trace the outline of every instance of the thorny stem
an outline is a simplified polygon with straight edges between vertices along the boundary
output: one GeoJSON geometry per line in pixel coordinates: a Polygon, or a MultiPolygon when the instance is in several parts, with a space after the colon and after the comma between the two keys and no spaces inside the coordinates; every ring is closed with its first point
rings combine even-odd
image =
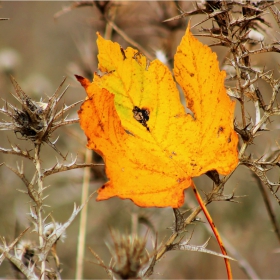
{"type": "Polygon", "coordinates": [[[0,245],[0,253],[1,253],[17,267],[24,275],[27,279],[32,280],[38,280],[38,278],[34,272],[30,270],[23,264],[21,260],[20,260],[16,257],[8,252],[4,247],[0,245]]]}
{"type": "MultiPolygon", "coordinates": [[[[34,162],[36,169],[36,170],[38,177],[37,181],[38,189],[38,201],[36,201],[37,206],[36,213],[37,211],[38,221],[38,229],[39,241],[40,249],[43,249],[44,244],[43,231],[43,223],[42,210],[43,185],[42,174],[40,158],[40,152],[41,144],[35,144],[34,155],[34,162]]],[[[45,260],[42,260],[41,265],[41,274],[40,279],[44,279],[45,271],[45,260]]]]}
{"type": "Polygon", "coordinates": [[[158,261],[164,254],[168,249],[168,246],[172,244],[175,241],[179,234],[177,233],[179,232],[174,232],[168,239],[165,243],[160,249],[156,256],[156,261],[158,261]]]}
{"type": "MultiPolygon", "coordinates": [[[[168,239],[165,243],[159,250],[156,256],[156,261],[157,261],[165,254],[168,249],[169,245],[171,245],[176,239],[179,235],[179,233],[178,232],[174,232],[168,239]]],[[[184,223],[184,227],[185,227],[192,222],[199,213],[201,211],[201,207],[199,206],[185,219],[184,223]]]]}

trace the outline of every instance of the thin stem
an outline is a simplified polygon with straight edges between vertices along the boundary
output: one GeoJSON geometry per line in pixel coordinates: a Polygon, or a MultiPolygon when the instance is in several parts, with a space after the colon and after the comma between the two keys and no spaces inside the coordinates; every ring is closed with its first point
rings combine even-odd
{"type": "MultiPolygon", "coordinates": [[[[43,230],[43,226],[42,207],[43,187],[42,172],[41,167],[40,156],[40,152],[41,144],[35,144],[34,155],[34,163],[36,168],[36,172],[38,177],[37,183],[38,187],[38,200],[36,201],[38,220],[38,229],[39,241],[40,249],[43,249],[44,245],[43,230]]],[[[41,274],[40,279],[44,279],[45,273],[45,260],[42,260],[41,265],[41,274]]]]}
{"type": "MultiPolygon", "coordinates": [[[[75,279],[83,279],[83,262],[85,249],[86,233],[87,218],[88,210],[88,204],[84,202],[87,200],[89,191],[90,173],[90,167],[88,167],[84,168],[83,182],[82,191],[81,204],[85,203],[84,207],[81,211],[81,215],[79,229],[79,233],[77,247],[76,271],[76,274],[75,279]]],[[[87,149],[86,148],[85,159],[85,163],[88,164],[91,162],[92,154],[91,150],[87,149]]]]}

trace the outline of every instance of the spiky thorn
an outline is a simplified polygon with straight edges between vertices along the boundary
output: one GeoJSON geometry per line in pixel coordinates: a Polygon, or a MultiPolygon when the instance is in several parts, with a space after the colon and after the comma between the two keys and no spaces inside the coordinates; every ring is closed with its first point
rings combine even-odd
{"type": "Polygon", "coordinates": [[[97,263],[92,261],[89,262],[97,265],[103,268],[108,276],[109,276],[111,280],[114,280],[115,279],[112,269],[110,267],[106,266],[104,262],[99,256],[93,249],[89,247],[89,249],[90,251],[97,260],[98,261],[97,263]]]}
{"type": "Polygon", "coordinates": [[[22,261],[11,254],[9,252],[6,248],[0,245],[0,253],[1,253],[12,263],[25,275],[26,279],[35,280],[39,280],[39,279],[34,272],[33,269],[25,266],[22,261]]]}
{"type": "Polygon", "coordinates": [[[42,178],[44,178],[53,174],[70,170],[87,167],[102,166],[104,166],[104,164],[86,163],[81,163],[83,164],[76,163],[77,159],[77,157],[69,164],[62,164],[58,162],[52,167],[48,169],[45,169],[42,174],[42,178]]]}
{"type": "Polygon", "coordinates": [[[44,110],[46,112],[44,112],[46,116],[51,115],[49,114],[53,115],[53,119],[55,115],[54,113],[52,113],[56,107],[57,104],[64,95],[69,87],[69,85],[67,86],[66,87],[60,95],[59,97],[59,93],[66,80],[66,77],[64,77],[62,81],[51,97],[49,97],[48,101],[44,110]]]}
{"type": "Polygon", "coordinates": [[[211,250],[206,249],[210,239],[210,236],[207,241],[204,244],[200,245],[190,245],[189,243],[190,239],[184,242],[180,242],[178,243],[172,244],[170,250],[190,251],[200,252],[214,255],[222,258],[226,258],[230,260],[236,260],[226,255],[226,256],[224,255],[211,250]]]}
{"type": "MultiPolygon", "coordinates": [[[[249,74],[247,77],[247,80],[246,78],[244,84],[242,84],[240,88],[241,90],[245,90],[251,87],[254,83],[258,81],[260,77],[263,73],[261,72],[257,72],[256,74],[255,72],[255,76],[252,80],[249,74]]],[[[256,97],[253,99],[257,99],[257,97],[253,96],[256,97]]]]}
{"type": "Polygon", "coordinates": [[[17,169],[16,169],[10,166],[5,163],[4,163],[7,168],[9,169],[21,179],[25,185],[27,189],[28,194],[32,200],[38,204],[40,200],[39,198],[39,194],[38,193],[34,187],[33,183],[32,185],[33,180],[32,178],[32,182],[29,182],[28,180],[23,173],[23,166],[22,164],[20,168],[19,165],[17,169]]]}
{"type": "Polygon", "coordinates": [[[280,153],[278,149],[277,151],[276,151],[270,155],[266,156],[266,159],[272,158],[274,158],[269,161],[262,161],[260,160],[264,158],[263,157],[257,160],[256,162],[262,166],[276,166],[280,167],[280,153]]]}
{"type": "MultiPolygon", "coordinates": [[[[76,123],[79,123],[79,118],[67,119],[66,119],[67,117],[57,122],[54,122],[52,128],[50,130],[52,134],[56,129],[58,129],[60,127],[76,123]]],[[[75,103],[75,106],[80,103],[80,101],[75,103]]],[[[71,107],[72,109],[72,106],[71,107]]]]}
{"type": "MultiPolygon", "coordinates": [[[[217,18],[215,17],[222,15],[229,12],[227,11],[229,10],[214,10],[211,14],[207,14],[207,17],[198,23],[191,27],[192,28],[194,28],[199,25],[213,18],[217,18]]],[[[223,31],[220,28],[216,30],[223,31]]],[[[222,32],[221,33],[222,35],[222,32]]]]}
{"type": "MultiPolygon", "coordinates": [[[[31,219],[31,221],[35,226],[36,229],[38,222],[38,217],[37,215],[33,210],[30,204],[30,212],[27,214],[30,215],[31,219]]],[[[34,230],[35,232],[39,230],[34,230]]]]}
{"type": "Polygon", "coordinates": [[[280,205],[280,200],[276,193],[279,189],[280,185],[280,181],[279,183],[273,183],[267,178],[266,173],[266,172],[271,169],[266,169],[261,166],[257,161],[249,160],[245,158],[243,158],[242,160],[241,158],[241,163],[246,166],[254,172],[262,182],[270,191],[271,193],[275,198],[279,205],[280,205]],[[276,187],[276,190],[273,189],[276,187]]]}
{"type": "Polygon", "coordinates": [[[207,33],[199,34],[195,34],[196,37],[204,37],[213,39],[220,40],[220,43],[214,43],[209,46],[222,46],[229,47],[234,43],[228,37],[223,34],[222,34],[220,29],[211,28],[204,28],[202,27],[200,31],[201,32],[209,32],[209,34],[207,33]]]}
{"type": "Polygon", "coordinates": [[[242,58],[244,58],[251,55],[261,54],[263,53],[274,52],[279,53],[280,51],[280,49],[274,46],[275,45],[277,44],[279,47],[279,42],[276,42],[271,45],[267,46],[263,46],[259,49],[253,50],[247,50],[246,53],[242,54],[241,57],[242,58]]]}
{"type": "Polygon", "coordinates": [[[59,136],[53,141],[48,140],[50,139],[46,139],[45,142],[55,151],[64,159],[62,160],[66,160],[67,156],[67,155],[64,156],[56,146],[57,145],[55,145],[59,138],[59,136]]]}
{"type": "Polygon", "coordinates": [[[213,201],[226,201],[236,203],[241,203],[237,200],[234,199],[239,198],[246,197],[246,195],[238,196],[235,195],[235,190],[233,190],[231,194],[227,195],[219,193],[213,195],[212,193],[208,194],[205,194],[208,200],[212,202],[213,201]]]}
{"type": "Polygon", "coordinates": [[[177,20],[181,19],[185,17],[199,14],[203,14],[207,13],[207,10],[205,9],[201,9],[197,6],[198,7],[194,10],[189,12],[180,11],[181,14],[165,20],[162,22],[167,22],[175,20],[177,20]]]}
{"type": "Polygon", "coordinates": [[[261,15],[265,15],[267,13],[260,14],[262,13],[255,15],[254,15],[247,17],[249,16],[244,17],[244,16],[239,18],[235,20],[232,20],[230,23],[230,24],[232,28],[238,26],[239,29],[243,29],[245,25],[247,25],[252,21],[258,19],[258,21],[261,15]]]}
{"type": "MultiPolygon", "coordinates": [[[[7,252],[11,251],[18,242],[29,229],[31,227],[27,227],[23,232],[21,232],[19,236],[9,245],[6,244],[5,238],[1,238],[5,249],[7,252]]],[[[5,253],[4,255],[2,251],[2,255],[0,257],[0,265],[1,265],[5,257],[5,253]]]]}
{"type": "Polygon", "coordinates": [[[236,125],[238,124],[234,124],[234,129],[241,137],[244,142],[248,144],[252,144],[253,142],[253,138],[254,138],[251,132],[248,128],[251,124],[250,122],[249,124],[248,124],[242,129],[241,129],[236,125]]]}
{"type": "MultiPolygon", "coordinates": [[[[37,104],[29,97],[25,94],[13,76],[10,76],[11,81],[15,89],[15,94],[10,93],[22,106],[22,110],[27,112],[31,113],[37,109],[37,104]]],[[[31,118],[33,117],[32,115],[31,118]]],[[[31,119],[34,120],[36,119],[31,119]]]]}
{"type": "Polygon", "coordinates": [[[96,191],[89,196],[85,203],[83,203],[80,207],[76,207],[76,204],[74,204],[74,209],[71,216],[69,218],[64,224],[60,225],[58,225],[54,231],[47,237],[45,241],[44,248],[40,248],[40,251],[38,255],[40,261],[45,261],[50,251],[55,243],[60,238],[67,228],[68,228],[75,218],[83,208],[88,201],[92,198],[96,191]]]}
{"type": "Polygon", "coordinates": [[[7,116],[11,118],[12,117],[12,113],[9,111],[9,107],[12,106],[11,104],[2,98],[2,101],[5,102],[5,106],[4,104],[2,108],[0,108],[0,112],[7,116]]]}
{"type": "Polygon", "coordinates": [[[56,129],[61,126],[61,123],[66,122],[71,122],[69,121],[75,122],[73,121],[80,120],[78,118],[70,120],[67,120],[67,117],[69,116],[66,116],[61,120],[57,122],[54,121],[58,120],[61,116],[61,119],[65,113],[76,106],[77,105],[84,101],[82,100],[74,103],[69,106],[68,106],[65,104],[64,104],[62,109],[57,113],[56,114],[54,118],[53,129],[52,127],[52,132],[56,129]]]}
{"type": "Polygon", "coordinates": [[[38,280],[40,280],[39,279],[33,271],[34,267],[26,267],[22,261],[22,260],[13,255],[9,253],[20,240],[23,236],[29,229],[31,227],[28,227],[9,245],[7,245],[5,240],[6,239],[2,238],[3,245],[4,246],[0,245],[0,254],[1,252],[0,261],[0,266],[4,258],[8,259],[11,263],[17,267],[25,276],[27,279],[38,280]]]}
{"type": "Polygon", "coordinates": [[[28,159],[32,161],[34,160],[34,157],[31,155],[29,150],[22,150],[18,145],[14,145],[9,141],[11,148],[12,149],[7,149],[0,147],[0,152],[6,154],[10,154],[20,156],[28,159]]]}
{"type": "Polygon", "coordinates": [[[262,76],[263,79],[269,83],[272,88],[272,95],[270,99],[269,103],[266,107],[266,112],[270,112],[273,113],[273,105],[275,102],[275,101],[280,89],[280,81],[278,78],[277,80],[273,79],[272,74],[271,72],[271,75],[267,77],[268,76],[262,76]]]}

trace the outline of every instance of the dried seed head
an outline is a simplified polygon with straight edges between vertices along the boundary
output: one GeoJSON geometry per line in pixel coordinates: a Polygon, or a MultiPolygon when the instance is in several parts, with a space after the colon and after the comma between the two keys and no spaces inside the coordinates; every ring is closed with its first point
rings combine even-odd
{"type": "Polygon", "coordinates": [[[123,279],[136,278],[141,270],[145,266],[149,259],[148,255],[145,248],[146,240],[142,240],[137,237],[133,237],[130,235],[123,235],[116,232],[112,232],[113,246],[108,246],[112,256],[113,260],[113,266],[112,270],[117,274],[123,279]]]}
{"type": "Polygon", "coordinates": [[[15,254],[16,258],[20,259],[26,263],[32,260],[35,254],[37,249],[35,244],[33,241],[27,240],[20,240],[15,247],[15,254]]]}
{"type": "MultiPolygon", "coordinates": [[[[62,224],[60,223],[55,222],[57,223],[55,223],[51,222],[53,223],[46,224],[44,228],[43,234],[46,238],[50,238],[50,236],[55,235],[57,230],[61,228],[62,226],[62,224]]],[[[59,241],[60,239],[63,243],[66,237],[66,235],[65,230],[61,235],[57,240],[59,239],[59,241]]]]}
{"type": "Polygon", "coordinates": [[[8,121],[0,122],[0,130],[13,130],[18,136],[18,134],[25,139],[30,140],[36,144],[41,144],[45,142],[58,152],[61,155],[55,146],[55,142],[51,142],[50,139],[54,131],[61,126],[73,123],[78,122],[78,119],[68,120],[66,113],[67,111],[77,105],[80,101],[68,106],[64,105],[62,109],[57,110],[57,106],[62,97],[65,93],[68,87],[60,94],[59,93],[62,86],[66,79],[64,79],[54,94],[45,102],[37,102],[33,100],[27,95],[23,91],[12,76],[11,80],[15,89],[15,94],[13,95],[21,104],[22,108],[20,109],[7,102],[6,108],[3,107],[0,111],[11,119],[8,121]]]}

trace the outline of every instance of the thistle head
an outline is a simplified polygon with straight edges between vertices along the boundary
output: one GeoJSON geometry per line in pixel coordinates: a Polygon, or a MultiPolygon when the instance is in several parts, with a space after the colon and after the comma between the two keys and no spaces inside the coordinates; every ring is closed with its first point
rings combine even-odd
{"type": "Polygon", "coordinates": [[[38,102],[29,97],[21,88],[14,78],[10,77],[15,90],[15,94],[12,94],[17,101],[21,104],[21,108],[16,107],[6,101],[6,106],[0,109],[0,112],[8,116],[9,120],[0,122],[0,130],[13,130],[17,136],[23,139],[32,141],[35,144],[39,144],[46,143],[56,150],[60,155],[60,153],[55,146],[55,142],[50,140],[53,133],[57,128],[67,124],[78,122],[78,119],[68,120],[66,112],[70,109],[77,105],[80,101],[68,106],[64,105],[61,109],[58,109],[58,104],[68,88],[68,85],[61,94],[60,91],[66,79],[64,79],[53,95],[47,98],[47,100],[38,102]]]}
{"type": "Polygon", "coordinates": [[[145,247],[146,243],[145,238],[144,240],[140,239],[136,236],[117,233],[119,232],[112,231],[113,246],[108,245],[110,251],[113,259],[113,266],[112,270],[122,278],[120,279],[127,279],[140,277],[140,272],[148,262],[149,258],[148,254],[145,247]]]}

